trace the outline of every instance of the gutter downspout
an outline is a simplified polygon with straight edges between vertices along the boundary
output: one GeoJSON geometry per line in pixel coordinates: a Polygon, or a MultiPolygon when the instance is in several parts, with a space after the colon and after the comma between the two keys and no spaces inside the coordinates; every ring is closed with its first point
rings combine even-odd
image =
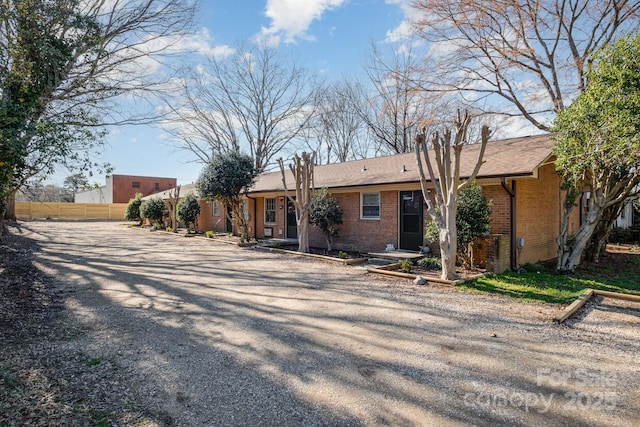
{"type": "Polygon", "coordinates": [[[501,177],[501,185],[510,196],[510,266],[511,270],[515,271],[517,270],[516,249],[516,201],[515,197],[516,193],[516,180],[511,180],[512,188],[510,188],[506,185],[506,181],[504,177],[501,177]]]}

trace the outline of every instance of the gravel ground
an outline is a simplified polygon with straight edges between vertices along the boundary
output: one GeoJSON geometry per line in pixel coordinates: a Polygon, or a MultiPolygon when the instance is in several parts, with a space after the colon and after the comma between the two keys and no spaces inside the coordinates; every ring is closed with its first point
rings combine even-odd
{"type": "MultiPolygon", "coordinates": [[[[186,426],[315,425],[550,425],[637,425],[640,418],[640,304],[603,299],[592,302],[562,326],[550,321],[561,307],[526,303],[485,295],[469,294],[445,287],[417,287],[407,280],[374,277],[357,268],[161,232],[153,233],[115,223],[33,221],[9,228],[12,235],[0,255],[31,274],[27,292],[0,303],[0,324],[2,328],[0,425],[28,424],[186,426]],[[13,300],[32,304],[25,310],[13,300]]],[[[0,285],[11,269],[0,266],[0,285]]]]}

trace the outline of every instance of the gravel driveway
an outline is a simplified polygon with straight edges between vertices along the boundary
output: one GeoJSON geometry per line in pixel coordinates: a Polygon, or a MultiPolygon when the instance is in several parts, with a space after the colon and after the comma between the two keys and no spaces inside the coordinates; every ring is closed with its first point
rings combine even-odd
{"type": "Polygon", "coordinates": [[[20,233],[36,240],[39,247],[35,254],[38,267],[56,278],[67,314],[65,351],[101,362],[98,368],[118,376],[111,391],[130,396],[114,423],[127,424],[129,410],[137,412],[141,425],[227,426],[264,425],[480,425],[637,425],[640,421],[640,305],[607,300],[591,303],[564,325],[556,325],[549,320],[560,308],[456,291],[445,287],[417,287],[408,281],[375,277],[361,269],[201,239],[131,228],[112,222],[21,222],[20,233]]]}

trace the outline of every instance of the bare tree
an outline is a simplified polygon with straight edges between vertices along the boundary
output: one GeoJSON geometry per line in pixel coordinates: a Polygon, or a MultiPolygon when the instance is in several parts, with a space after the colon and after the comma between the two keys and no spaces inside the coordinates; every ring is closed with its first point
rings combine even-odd
{"type": "Polygon", "coordinates": [[[12,194],[31,177],[51,173],[55,164],[80,165],[80,171],[90,167],[90,153],[101,141],[103,125],[148,121],[152,116],[141,117],[139,108],[118,108],[118,103],[127,95],[127,102],[143,99],[145,94],[152,92],[165,77],[155,72],[164,56],[187,30],[192,21],[194,7],[191,1],[169,0],[139,0],[107,2],[100,0],[73,0],[52,2],[41,0],[16,0],[3,3],[0,12],[0,127],[4,144],[0,148],[0,214],[3,210],[5,197],[12,194]]]}
{"type": "Polygon", "coordinates": [[[392,60],[388,61],[380,50],[372,44],[370,61],[366,68],[367,74],[373,88],[373,92],[365,103],[353,106],[367,126],[372,134],[380,143],[380,150],[386,154],[394,154],[411,152],[413,148],[412,142],[419,128],[425,127],[429,129],[438,124],[443,123],[441,111],[441,96],[434,92],[430,93],[424,90],[424,64],[425,58],[415,54],[412,47],[401,46],[392,51],[392,60]]]}
{"type": "Polygon", "coordinates": [[[466,1],[414,0],[413,6],[419,18],[415,22],[419,34],[431,43],[431,51],[438,55],[424,81],[424,85],[436,90],[463,94],[470,104],[481,105],[483,110],[500,114],[523,117],[538,128],[549,132],[553,117],[586,88],[584,74],[589,63],[589,56],[614,39],[617,34],[637,28],[640,3],[627,0],[542,0],[466,1]]]}
{"type": "Polygon", "coordinates": [[[459,110],[455,122],[455,137],[449,128],[445,128],[441,134],[437,131],[432,134],[431,141],[433,152],[428,151],[425,131],[416,135],[414,147],[423,195],[430,216],[439,230],[439,242],[442,264],[441,279],[452,280],[457,278],[455,267],[457,248],[457,230],[456,223],[457,201],[457,194],[474,180],[483,162],[483,156],[490,133],[488,127],[483,126],[481,132],[481,146],[478,158],[472,173],[462,181],[460,175],[460,159],[464,145],[468,144],[468,130],[471,118],[466,110],[462,115],[459,110]],[[428,195],[428,183],[432,184],[435,190],[435,198],[433,202],[428,195]],[[428,172],[428,178],[424,173],[424,164],[428,172]],[[431,155],[435,163],[436,169],[434,170],[431,155]]]}
{"type": "Polygon", "coordinates": [[[298,65],[279,56],[276,49],[265,44],[238,44],[234,53],[223,58],[209,58],[204,68],[188,73],[176,98],[166,100],[172,114],[165,125],[177,138],[181,147],[194,153],[201,162],[206,163],[216,154],[246,149],[254,159],[258,171],[264,171],[271,163],[273,158],[299,138],[313,114],[314,91],[311,76],[298,65]]]}
{"type": "Polygon", "coordinates": [[[318,164],[341,162],[358,158],[365,158],[369,152],[367,128],[363,121],[359,112],[365,102],[362,86],[344,79],[331,85],[318,92],[316,103],[316,113],[310,125],[310,135],[308,139],[313,141],[317,144],[312,147],[314,152],[318,153],[317,158],[318,164]]]}
{"type": "Polygon", "coordinates": [[[288,166],[295,179],[295,195],[290,195],[286,182],[285,169],[283,158],[278,159],[282,177],[283,184],[287,198],[291,201],[295,208],[296,214],[297,230],[299,245],[298,252],[309,253],[309,216],[313,206],[315,185],[314,187],[314,175],[315,153],[310,154],[304,151],[300,156],[296,153],[294,157],[294,162],[288,166]]]}

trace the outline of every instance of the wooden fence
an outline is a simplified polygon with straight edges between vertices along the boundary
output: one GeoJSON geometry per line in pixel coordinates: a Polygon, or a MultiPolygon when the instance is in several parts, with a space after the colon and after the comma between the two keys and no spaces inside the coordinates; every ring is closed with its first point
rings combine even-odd
{"type": "Polygon", "coordinates": [[[59,203],[37,202],[16,202],[15,207],[16,218],[25,220],[34,219],[60,219],[83,220],[124,220],[127,203],[106,204],[90,203],[59,203]]]}

